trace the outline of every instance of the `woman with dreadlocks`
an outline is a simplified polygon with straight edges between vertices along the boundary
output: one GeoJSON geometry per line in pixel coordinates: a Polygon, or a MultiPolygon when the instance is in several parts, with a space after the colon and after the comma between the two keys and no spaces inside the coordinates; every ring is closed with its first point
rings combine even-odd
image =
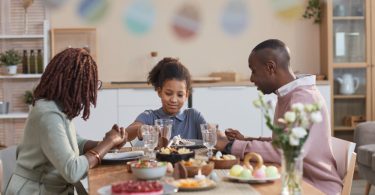
{"type": "Polygon", "coordinates": [[[96,106],[97,91],[101,84],[98,79],[97,66],[95,62],[85,49],[69,48],[56,55],[47,66],[39,84],[36,88],[34,94],[33,108],[28,117],[26,124],[22,143],[18,146],[17,150],[18,156],[15,170],[6,189],[6,194],[74,194],[73,185],[77,186],[82,178],[86,176],[88,169],[94,167],[99,164],[103,156],[111,149],[115,147],[121,147],[125,142],[127,135],[124,129],[114,125],[111,130],[106,133],[102,141],[98,142],[83,139],[77,135],[72,119],[76,117],[82,112],[82,118],[86,120],[90,114],[90,105],[96,106]]]}

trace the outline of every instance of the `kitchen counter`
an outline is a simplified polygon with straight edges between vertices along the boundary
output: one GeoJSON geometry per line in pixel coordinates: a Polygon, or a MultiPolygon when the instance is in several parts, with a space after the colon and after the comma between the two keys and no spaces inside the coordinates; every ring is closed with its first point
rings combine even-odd
{"type": "MultiPolygon", "coordinates": [[[[135,89],[140,88],[138,89],[148,88],[152,88],[152,86],[147,84],[146,82],[114,82],[116,83],[110,82],[107,82],[103,83],[103,89],[125,89],[130,88],[135,89]]],[[[192,87],[197,87],[195,88],[202,87],[217,87],[236,86],[254,86],[254,84],[249,82],[248,80],[242,80],[244,81],[234,82],[193,82],[192,87]]],[[[330,81],[326,80],[318,80],[316,85],[328,85],[330,81]]]]}

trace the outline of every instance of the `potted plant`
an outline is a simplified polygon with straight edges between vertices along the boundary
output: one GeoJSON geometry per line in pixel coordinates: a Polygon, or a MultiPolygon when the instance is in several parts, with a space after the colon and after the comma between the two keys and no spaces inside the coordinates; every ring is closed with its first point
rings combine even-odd
{"type": "Polygon", "coordinates": [[[313,19],[315,24],[319,24],[321,21],[322,12],[322,8],[321,1],[319,0],[309,0],[307,6],[303,15],[303,18],[309,19],[311,18],[313,19]]]}
{"type": "Polygon", "coordinates": [[[17,66],[21,61],[21,55],[16,50],[12,49],[10,50],[8,50],[3,53],[0,54],[0,63],[6,66],[7,68],[8,74],[16,74],[17,72],[17,66]]]}
{"type": "Polygon", "coordinates": [[[28,105],[29,109],[29,111],[31,111],[33,99],[33,92],[29,90],[27,90],[26,92],[25,90],[24,99],[24,103],[28,105]]]}

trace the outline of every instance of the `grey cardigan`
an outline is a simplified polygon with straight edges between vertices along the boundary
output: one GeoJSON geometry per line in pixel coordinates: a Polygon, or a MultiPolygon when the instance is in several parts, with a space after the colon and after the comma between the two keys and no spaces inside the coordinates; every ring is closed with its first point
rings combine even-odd
{"type": "Polygon", "coordinates": [[[7,187],[5,194],[69,194],[73,192],[73,188],[72,184],[77,182],[85,176],[89,168],[89,164],[87,158],[83,155],[83,147],[87,140],[85,140],[76,135],[76,131],[73,124],[61,110],[61,109],[54,101],[38,100],[30,113],[26,123],[23,139],[17,150],[18,155],[16,169],[7,187]]]}

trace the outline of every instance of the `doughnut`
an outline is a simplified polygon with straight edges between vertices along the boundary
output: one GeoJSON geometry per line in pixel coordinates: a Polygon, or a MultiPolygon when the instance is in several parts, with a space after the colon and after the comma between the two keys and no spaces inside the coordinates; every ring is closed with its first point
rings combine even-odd
{"type": "Polygon", "coordinates": [[[250,164],[250,160],[254,158],[257,162],[257,163],[254,168],[254,172],[255,171],[261,168],[263,164],[263,159],[258,153],[252,152],[251,153],[247,153],[244,158],[243,165],[244,163],[244,166],[250,169],[252,169],[252,165],[250,164]]]}

